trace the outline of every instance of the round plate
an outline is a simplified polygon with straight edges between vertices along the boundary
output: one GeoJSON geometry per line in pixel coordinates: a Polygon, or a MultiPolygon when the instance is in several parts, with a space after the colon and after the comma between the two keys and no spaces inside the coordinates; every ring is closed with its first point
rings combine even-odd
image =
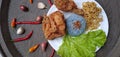
{"type": "MultiPolygon", "coordinates": [[[[101,22],[99,27],[98,28],[98,29],[102,29],[106,34],[107,36],[108,34],[108,27],[109,27],[108,23],[108,19],[104,10],[100,5],[100,4],[93,0],[74,0],[74,1],[76,4],[78,8],[82,8],[82,3],[85,2],[89,2],[87,1],[91,2],[95,2],[99,8],[100,7],[102,10],[101,14],[103,17],[103,21],[101,22]]],[[[53,48],[57,51],[61,45],[63,40],[63,37],[59,37],[53,40],[48,40],[48,41],[53,48]]],[[[50,9],[47,14],[48,15],[58,10],[54,4],[50,9]]],[[[60,11],[64,14],[65,19],[67,19],[70,15],[70,13],[68,12],[64,12],[60,11]]],[[[96,51],[97,51],[101,48],[97,48],[96,51]]]]}

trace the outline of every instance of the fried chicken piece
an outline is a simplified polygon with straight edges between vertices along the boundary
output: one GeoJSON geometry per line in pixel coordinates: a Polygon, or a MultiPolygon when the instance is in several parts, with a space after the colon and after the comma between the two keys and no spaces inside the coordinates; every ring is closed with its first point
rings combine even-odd
{"type": "Polygon", "coordinates": [[[84,16],[84,11],[81,9],[75,8],[70,12],[72,12],[79,15],[84,16]]]}
{"type": "Polygon", "coordinates": [[[71,0],[54,0],[54,3],[59,10],[66,11],[70,11],[74,8],[78,8],[77,7],[73,1],[71,0]]]}
{"type": "Polygon", "coordinates": [[[78,8],[77,7],[77,6],[74,2],[73,0],[54,0],[54,3],[58,9],[66,12],[72,12],[76,14],[81,15],[83,16],[84,14],[83,10],[78,8]]]}
{"type": "Polygon", "coordinates": [[[48,16],[44,16],[44,18],[42,22],[42,28],[46,39],[51,40],[58,37],[65,35],[65,26],[66,28],[65,23],[64,16],[61,12],[57,11],[53,13],[48,16]]]}

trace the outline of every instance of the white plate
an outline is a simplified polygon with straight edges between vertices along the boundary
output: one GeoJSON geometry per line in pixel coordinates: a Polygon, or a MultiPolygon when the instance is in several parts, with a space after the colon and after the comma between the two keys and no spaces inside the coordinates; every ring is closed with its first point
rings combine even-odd
{"type": "MultiPolygon", "coordinates": [[[[107,36],[108,34],[108,27],[109,27],[108,23],[108,19],[104,10],[100,5],[100,4],[93,0],[74,0],[74,1],[76,4],[78,8],[82,8],[82,3],[85,2],[90,1],[91,2],[95,2],[96,3],[98,7],[102,8],[101,16],[102,15],[103,16],[103,20],[100,24],[99,28],[97,29],[102,29],[106,34],[107,36]]],[[[58,37],[60,38],[57,38],[53,40],[48,40],[48,41],[53,48],[57,51],[62,43],[63,38],[62,37],[58,37]]],[[[54,4],[49,10],[47,14],[48,15],[58,10],[54,4]]],[[[65,18],[66,18],[71,14],[68,12],[61,12],[64,14],[65,18]]],[[[96,51],[100,49],[100,48],[95,47],[97,48],[96,51]]]]}

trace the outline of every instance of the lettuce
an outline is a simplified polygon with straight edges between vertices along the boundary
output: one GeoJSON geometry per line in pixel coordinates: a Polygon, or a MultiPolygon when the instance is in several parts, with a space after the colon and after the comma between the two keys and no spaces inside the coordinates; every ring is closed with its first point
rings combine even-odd
{"type": "Polygon", "coordinates": [[[95,31],[91,31],[86,34],[84,34],[77,36],[74,37],[69,35],[68,34],[64,36],[63,42],[58,51],[57,50],[57,54],[61,56],[62,57],[95,57],[96,53],[96,47],[100,48],[101,47],[103,46],[106,41],[106,36],[104,31],[102,30],[97,30],[95,31]]]}

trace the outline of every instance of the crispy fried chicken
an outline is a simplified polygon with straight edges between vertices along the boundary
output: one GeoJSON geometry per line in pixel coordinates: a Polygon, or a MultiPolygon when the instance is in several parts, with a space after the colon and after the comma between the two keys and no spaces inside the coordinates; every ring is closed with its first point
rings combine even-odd
{"type": "Polygon", "coordinates": [[[79,15],[83,15],[84,13],[82,9],[77,8],[77,6],[74,2],[73,0],[54,0],[54,3],[56,7],[60,10],[67,12],[72,12],[79,15]]]}
{"type": "Polygon", "coordinates": [[[65,23],[64,16],[61,12],[57,11],[53,13],[48,16],[44,16],[44,18],[42,22],[42,28],[46,39],[51,40],[58,37],[65,35],[65,26],[66,28],[65,23]]]}

